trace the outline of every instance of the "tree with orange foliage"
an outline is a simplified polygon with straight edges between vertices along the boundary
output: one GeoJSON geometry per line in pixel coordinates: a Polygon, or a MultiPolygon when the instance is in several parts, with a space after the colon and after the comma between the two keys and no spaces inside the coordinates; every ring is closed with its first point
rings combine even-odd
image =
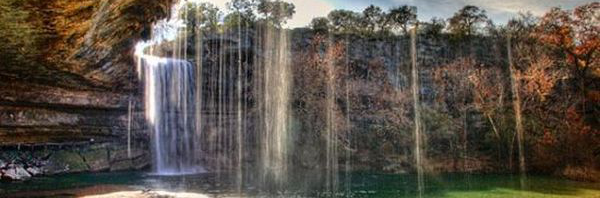
{"type": "Polygon", "coordinates": [[[538,25],[533,34],[533,36],[543,43],[548,45],[565,55],[565,62],[569,65],[571,70],[579,84],[579,90],[582,94],[583,109],[585,113],[585,97],[587,94],[587,89],[588,71],[598,70],[599,59],[598,54],[600,47],[600,13],[600,2],[594,2],[580,6],[571,11],[554,8],[542,17],[538,25]]]}
{"type": "Polygon", "coordinates": [[[302,51],[297,54],[298,58],[294,59],[293,75],[294,84],[303,85],[294,87],[293,92],[295,114],[299,117],[302,122],[304,131],[311,131],[320,132],[330,130],[328,127],[332,127],[339,131],[345,131],[344,116],[341,109],[335,102],[341,93],[334,92],[342,87],[341,81],[345,78],[344,68],[339,66],[340,60],[346,52],[343,43],[335,42],[324,36],[320,35],[316,35],[308,48],[302,51]]]}
{"type": "Polygon", "coordinates": [[[504,107],[505,91],[506,82],[502,78],[501,74],[502,74],[501,70],[497,68],[478,68],[471,71],[468,78],[472,85],[473,89],[473,100],[475,108],[482,112],[490,124],[499,144],[501,139],[499,130],[495,120],[496,114],[504,107]]]}
{"type": "Polygon", "coordinates": [[[530,165],[544,171],[559,171],[566,166],[578,166],[591,167],[595,166],[593,162],[598,159],[592,152],[598,150],[598,140],[594,130],[590,130],[590,123],[586,122],[585,115],[586,111],[595,109],[586,107],[586,98],[588,89],[593,88],[594,83],[590,77],[595,78],[590,71],[598,70],[598,51],[600,47],[600,38],[598,32],[600,32],[600,2],[594,2],[576,8],[572,11],[554,8],[542,17],[529,34],[522,32],[515,32],[518,39],[512,45],[515,50],[515,64],[519,67],[515,73],[520,85],[518,91],[522,97],[520,102],[527,119],[527,131],[533,152],[530,165]],[[573,82],[573,87],[557,86],[563,82],[573,82]],[[533,38],[535,42],[529,42],[528,38],[533,38]]]}
{"type": "Polygon", "coordinates": [[[542,17],[538,26],[534,32],[534,36],[544,43],[559,49],[565,53],[568,63],[572,65],[579,70],[585,71],[594,65],[598,60],[598,49],[600,49],[600,17],[597,16],[600,14],[600,2],[594,2],[575,8],[572,13],[566,10],[562,10],[559,8],[554,8],[542,17]]]}

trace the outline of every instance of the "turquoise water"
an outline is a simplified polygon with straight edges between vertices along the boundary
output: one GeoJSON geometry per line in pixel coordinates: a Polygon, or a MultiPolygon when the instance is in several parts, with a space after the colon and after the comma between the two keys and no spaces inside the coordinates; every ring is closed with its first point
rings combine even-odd
{"type": "MultiPolygon", "coordinates": [[[[205,174],[182,176],[155,176],[141,172],[120,172],[118,173],[78,174],[36,178],[30,181],[15,183],[0,182],[0,197],[16,195],[23,193],[48,191],[45,195],[52,197],[58,195],[52,191],[62,190],[59,195],[69,196],[69,191],[88,187],[108,185],[136,190],[162,190],[174,192],[191,192],[219,196],[236,195],[240,193],[234,178],[224,174],[205,174]]],[[[528,186],[524,189],[520,188],[519,177],[510,175],[483,175],[449,174],[447,175],[426,176],[424,197],[600,197],[600,184],[577,182],[544,176],[529,176],[527,182],[528,186]]],[[[339,188],[334,194],[323,188],[315,177],[307,174],[305,179],[296,177],[292,182],[295,186],[288,187],[283,190],[262,191],[258,189],[265,189],[252,185],[244,185],[242,189],[243,196],[252,197],[393,197],[417,197],[416,176],[408,174],[399,175],[393,174],[353,173],[349,180],[341,174],[339,188]]],[[[112,191],[118,191],[118,187],[112,191]]]]}

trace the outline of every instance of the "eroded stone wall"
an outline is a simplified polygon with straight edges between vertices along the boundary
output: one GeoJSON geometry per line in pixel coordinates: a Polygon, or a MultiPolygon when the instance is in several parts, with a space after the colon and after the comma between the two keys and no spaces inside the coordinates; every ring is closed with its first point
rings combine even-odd
{"type": "Polygon", "coordinates": [[[0,3],[0,9],[8,12],[0,17],[0,34],[2,38],[0,68],[0,178],[15,178],[9,174],[20,175],[52,174],[90,171],[121,170],[146,167],[150,161],[148,145],[149,137],[145,130],[141,89],[135,76],[135,64],[133,54],[135,44],[142,39],[149,37],[152,24],[158,20],[167,17],[175,0],[7,0],[0,3]],[[127,145],[131,145],[132,154],[127,154],[127,145]]]}

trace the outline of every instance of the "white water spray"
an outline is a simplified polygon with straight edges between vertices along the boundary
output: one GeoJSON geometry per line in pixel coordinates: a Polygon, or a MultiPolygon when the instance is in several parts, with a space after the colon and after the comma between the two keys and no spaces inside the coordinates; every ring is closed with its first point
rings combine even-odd
{"type": "MultiPolygon", "coordinates": [[[[153,135],[153,149],[155,173],[161,175],[172,175],[191,174],[204,172],[204,168],[200,164],[200,158],[198,154],[201,149],[200,144],[200,124],[201,120],[198,101],[201,97],[197,94],[200,88],[197,82],[199,71],[187,59],[187,28],[184,22],[179,19],[177,14],[171,17],[173,18],[158,22],[153,31],[153,38],[149,41],[138,44],[136,51],[138,74],[144,83],[146,120],[153,135]],[[172,41],[172,58],[156,57],[153,53],[153,47],[166,41],[172,41]]],[[[182,8],[182,2],[174,7],[174,14],[182,8]]]]}

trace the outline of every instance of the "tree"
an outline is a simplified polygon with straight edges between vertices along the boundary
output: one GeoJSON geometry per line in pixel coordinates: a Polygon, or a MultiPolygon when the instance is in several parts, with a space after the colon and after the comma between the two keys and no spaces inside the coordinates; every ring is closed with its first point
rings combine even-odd
{"type": "MultiPolygon", "coordinates": [[[[562,172],[567,166],[584,166],[588,163],[593,163],[595,159],[588,159],[592,154],[586,151],[598,149],[597,136],[588,128],[592,125],[585,116],[585,112],[590,110],[594,111],[594,107],[586,109],[585,104],[585,90],[590,87],[594,88],[591,81],[586,84],[586,75],[581,63],[586,61],[577,60],[580,52],[586,53],[586,50],[575,50],[578,46],[591,41],[583,37],[577,38],[578,31],[599,26],[592,24],[586,27],[580,27],[574,12],[554,8],[539,19],[527,14],[522,14],[519,18],[511,20],[507,25],[507,31],[512,39],[511,46],[513,53],[514,72],[517,86],[513,93],[520,95],[520,100],[517,100],[521,107],[524,120],[523,126],[527,136],[526,142],[534,152],[530,164],[538,170],[557,172],[562,172]]],[[[597,13],[598,8],[590,8],[588,4],[575,9],[582,9],[597,13]]],[[[585,13],[589,11],[581,11],[585,13]]]]}
{"type": "MultiPolygon", "coordinates": [[[[518,77],[521,82],[522,87],[520,87],[522,94],[525,98],[525,102],[538,103],[545,102],[550,95],[552,91],[560,80],[564,77],[564,72],[554,67],[555,63],[554,60],[546,55],[542,54],[531,60],[531,62],[528,66],[523,72],[519,72],[518,77]]],[[[530,103],[526,106],[532,106],[530,103]]]]}
{"type": "Polygon", "coordinates": [[[233,28],[242,26],[245,27],[251,27],[256,19],[254,12],[257,6],[257,2],[254,0],[233,0],[227,4],[227,8],[232,12],[225,17],[224,22],[227,27],[233,28]]]}
{"type": "Polygon", "coordinates": [[[470,36],[476,34],[480,24],[486,22],[488,18],[486,14],[486,11],[475,6],[467,5],[453,15],[449,20],[449,30],[454,34],[460,36],[470,36]]]}
{"type": "Polygon", "coordinates": [[[426,35],[429,36],[435,37],[439,36],[442,32],[446,25],[445,20],[443,19],[434,17],[429,21],[431,22],[427,22],[419,24],[421,32],[426,35]]]}
{"type": "Polygon", "coordinates": [[[257,4],[256,0],[232,0],[231,2],[227,3],[227,6],[230,11],[237,12],[241,13],[241,16],[248,19],[255,19],[256,15],[255,17],[254,11],[256,10],[257,4]]]}
{"type": "Polygon", "coordinates": [[[273,25],[277,27],[281,27],[281,25],[286,23],[286,21],[292,17],[295,13],[295,7],[293,4],[285,2],[278,0],[273,1],[269,0],[261,0],[257,7],[258,13],[262,14],[264,18],[268,22],[273,25]]]}
{"type": "Polygon", "coordinates": [[[534,35],[539,41],[550,46],[563,54],[572,71],[580,81],[580,90],[585,97],[586,93],[586,81],[588,72],[590,68],[594,69],[598,69],[598,53],[600,46],[600,16],[600,2],[594,2],[575,8],[572,13],[558,8],[554,8],[542,17],[538,26],[535,28],[534,35]]]}
{"type": "MultiPolygon", "coordinates": [[[[478,64],[473,58],[459,58],[453,62],[437,67],[433,72],[433,82],[435,83],[436,95],[436,99],[438,104],[442,105],[441,108],[448,112],[458,129],[462,130],[462,132],[457,131],[456,145],[462,144],[460,150],[462,150],[464,155],[467,153],[469,128],[468,119],[469,112],[473,109],[473,105],[472,101],[473,95],[472,93],[473,85],[468,78],[472,71],[478,64]]],[[[466,159],[466,156],[461,156],[465,159],[466,159]]]]}
{"type": "Polygon", "coordinates": [[[328,18],[331,24],[331,29],[336,32],[341,33],[353,32],[359,29],[360,21],[360,14],[352,11],[344,10],[333,10],[328,14],[328,18]]]}
{"type": "Polygon", "coordinates": [[[527,12],[523,13],[519,13],[519,16],[517,18],[513,18],[509,20],[506,26],[505,25],[504,33],[510,34],[514,41],[515,40],[522,40],[529,39],[531,34],[537,25],[537,23],[539,19],[536,17],[530,12],[527,12]]]}
{"type": "Polygon", "coordinates": [[[487,119],[493,131],[497,146],[497,155],[500,159],[501,153],[502,134],[498,123],[497,118],[501,117],[501,113],[505,107],[504,103],[507,83],[503,77],[502,72],[499,68],[491,67],[484,68],[478,68],[471,71],[468,78],[471,83],[472,89],[474,107],[482,113],[487,119]]]}
{"type": "Polygon", "coordinates": [[[401,6],[390,9],[389,13],[387,15],[388,21],[390,21],[391,25],[394,26],[400,27],[400,28],[404,34],[405,35],[407,35],[409,26],[416,23],[417,21],[417,11],[416,7],[412,6],[404,5],[405,6],[401,6]]]}
{"type": "Polygon", "coordinates": [[[253,21],[248,21],[243,17],[241,13],[237,12],[231,12],[224,17],[223,23],[224,27],[228,30],[231,30],[236,29],[242,27],[250,27],[253,21]]]}
{"type": "Polygon", "coordinates": [[[498,38],[500,35],[500,30],[496,24],[490,19],[485,21],[484,34],[489,37],[494,37],[498,38]]]}
{"type": "Polygon", "coordinates": [[[203,28],[209,31],[219,31],[219,20],[222,16],[222,12],[214,5],[209,3],[187,3],[184,8],[186,10],[183,12],[181,12],[181,18],[184,18],[185,23],[188,29],[196,31],[199,28],[203,28]]]}
{"type": "Polygon", "coordinates": [[[377,31],[385,31],[386,28],[387,30],[388,22],[385,14],[380,7],[372,5],[371,5],[364,10],[363,9],[362,21],[361,19],[362,25],[367,28],[366,29],[368,33],[373,34],[377,31]]]}
{"type": "Polygon", "coordinates": [[[330,24],[330,20],[325,17],[317,17],[312,20],[310,25],[312,29],[316,32],[321,33],[328,33],[330,24]]]}
{"type": "MultiPolygon", "coordinates": [[[[307,133],[301,133],[297,136],[309,141],[299,146],[303,147],[312,147],[315,149],[327,148],[319,145],[331,144],[330,140],[340,138],[339,134],[347,129],[346,118],[342,106],[335,102],[342,99],[342,95],[334,90],[340,90],[343,85],[346,78],[342,64],[345,51],[345,46],[339,42],[332,42],[322,35],[317,35],[310,40],[310,44],[302,49],[295,55],[298,57],[293,59],[293,79],[294,84],[301,84],[305,86],[296,86],[292,88],[294,108],[294,113],[299,119],[299,125],[303,130],[310,131],[307,133]]],[[[327,151],[323,149],[319,157],[320,161],[325,162],[327,157],[327,151]]],[[[341,141],[340,146],[350,149],[349,144],[341,141]]]]}

